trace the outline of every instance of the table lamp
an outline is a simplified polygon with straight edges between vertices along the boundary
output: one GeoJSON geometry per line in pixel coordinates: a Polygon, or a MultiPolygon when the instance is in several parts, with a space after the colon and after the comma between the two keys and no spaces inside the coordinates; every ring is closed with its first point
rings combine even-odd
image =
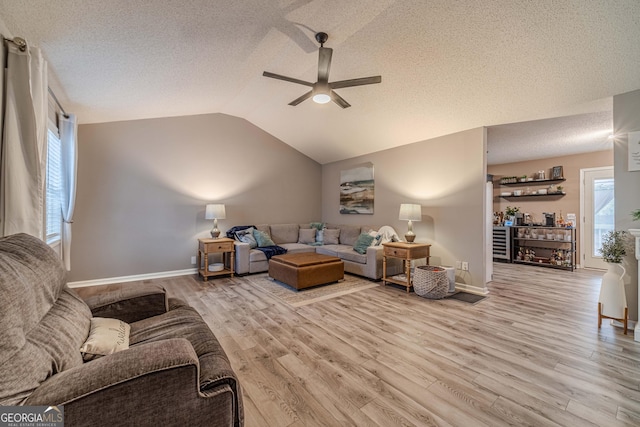
{"type": "Polygon", "coordinates": [[[408,230],[404,237],[407,242],[413,243],[415,239],[415,234],[412,228],[412,221],[421,221],[421,205],[417,204],[401,204],[399,215],[399,220],[408,220],[408,230]]]}
{"type": "Polygon", "coordinates": [[[205,219],[214,219],[213,227],[210,232],[213,239],[219,238],[220,231],[217,227],[217,220],[226,218],[225,208],[225,204],[206,204],[205,219]]]}

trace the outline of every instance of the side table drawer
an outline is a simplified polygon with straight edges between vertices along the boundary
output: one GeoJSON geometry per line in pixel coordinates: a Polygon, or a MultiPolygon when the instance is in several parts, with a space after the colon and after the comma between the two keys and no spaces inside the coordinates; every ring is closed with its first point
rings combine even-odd
{"type": "Polygon", "coordinates": [[[388,247],[384,246],[384,255],[389,256],[401,258],[406,258],[408,253],[408,250],[402,248],[388,247]]]}
{"type": "Polygon", "coordinates": [[[227,252],[231,252],[235,250],[233,241],[230,242],[213,242],[201,243],[200,248],[203,252],[212,253],[227,252]]]}
{"type": "Polygon", "coordinates": [[[234,243],[232,242],[223,242],[219,243],[209,244],[209,248],[208,249],[212,252],[229,252],[234,251],[234,243]]]}

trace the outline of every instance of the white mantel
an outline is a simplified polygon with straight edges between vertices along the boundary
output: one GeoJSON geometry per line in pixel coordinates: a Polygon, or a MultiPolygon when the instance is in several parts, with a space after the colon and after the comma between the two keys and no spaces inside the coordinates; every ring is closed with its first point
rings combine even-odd
{"type": "MultiPolygon", "coordinates": [[[[635,256],[638,261],[638,285],[640,288],[640,229],[629,229],[629,231],[635,238],[635,256]]],[[[634,341],[640,341],[640,318],[635,326],[634,333],[634,341]]],[[[638,307],[640,307],[640,290],[639,288],[638,297],[638,307]]]]}

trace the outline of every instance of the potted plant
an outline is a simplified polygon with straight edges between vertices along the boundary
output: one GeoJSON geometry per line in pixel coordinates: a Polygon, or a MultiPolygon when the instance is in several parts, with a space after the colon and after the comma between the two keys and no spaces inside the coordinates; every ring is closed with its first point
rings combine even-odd
{"type": "Polygon", "coordinates": [[[624,324],[624,333],[627,334],[627,326],[628,310],[625,289],[623,279],[626,272],[621,263],[627,252],[626,247],[627,231],[609,231],[603,237],[601,249],[599,251],[602,256],[604,261],[608,263],[608,269],[602,278],[600,293],[598,303],[598,324],[600,328],[602,318],[618,320],[624,324]],[[622,271],[621,275],[619,272],[620,268],[622,271]]]}
{"type": "Polygon", "coordinates": [[[632,217],[634,221],[640,221],[640,209],[637,209],[631,213],[632,217]]]}
{"type": "Polygon", "coordinates": [[[608,231],[603,237],[601,250],[599,250],[605,262],[610,263],[621,263],[623,258],[626,254],[626,238],[628,233],[625,231],[608,231]]]}
{"type": "Polygon", "coordinates": [[[560,185],[556,187],[557,191],[557,193],[562,193],[563,191],[563,186],[560,185]]]}
{"type": "Polygon", "coordinates": [[[510,217],[514,217],[519,211],[519,207],[513,207],[507,206],[505,210],[506,216],[510,217]]]}

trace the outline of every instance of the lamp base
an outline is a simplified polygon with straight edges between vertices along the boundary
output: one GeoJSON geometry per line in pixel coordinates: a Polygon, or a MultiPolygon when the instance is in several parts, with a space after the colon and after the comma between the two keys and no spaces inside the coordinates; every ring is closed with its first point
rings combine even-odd
{"type": "Polygon", "coordinates": [[[213,229],[215,230],[211,230],[210,233],[213,239],[215,239],[219,238],[220,233],[221,233],[219,229],[213,229]]]}
{"type": "Polygon", "coordinates": [[[416,235],[414,234],[408,234],[408,233],[404,235],[405,239],[408,243],[413,243],[415,239],[416,235]]]}

